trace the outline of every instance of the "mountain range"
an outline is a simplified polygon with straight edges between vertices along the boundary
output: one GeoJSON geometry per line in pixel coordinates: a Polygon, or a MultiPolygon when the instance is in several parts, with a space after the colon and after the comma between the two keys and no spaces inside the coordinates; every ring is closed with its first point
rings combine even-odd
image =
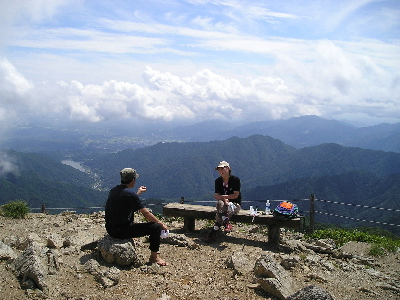
{"type": "MultiPolygon", "coordinates": [[[[89,135],[89,129],[73,132],[66,129],[66,135],[56,138],[54,148],[50,137],[42,132],[37,140],[30,146],[36,150],[31,153],[22,143],[18,149],[5,151],[7,157],[12,159],[17,171],[6,171],[0,168],[0,204],[17,198],[26,200],[32,208],[45,204],[49,207],[87,207],[104,205],[108,189],[119,182],[119,170],[125,167],[134,167],[140,175],[137,184],[146,186],[148,190],[143,196],[154,201],[178,201],[182,196],[188,201],[212,201],[216,173],[214,169],[219,161],[226,160],[231,164],[233,173],[241,178],[244,207],[258,203],[261,207],[266,199],[306,199],[313,193],[317,199],[374,207],[391,208],[400,203],[400,153],[398,145],[399,124],[385,124],[374,126],[366,130],[337,122],[310,116],[277,122],[260,122],[233,127],[228,122],[221,125],[219,121],[211,121],[204,125],[171,127],[154,132],[152,128],[136,127],[139,134],[133,133],[128,139],[141,143],[115,151],[116,140],[129,133],[124,130],[119,131],[120,137],[114,136],[111,143],[111,132],[117,132],[118,126],[101,135],[99,130],[89,135]],[[66,157],[79,160],[88,168],[88,172],[82,172],[59,162],[66,157]],[[278,139],[260,132],[275,133],[286,137],[278,139]],[[375,146],[382,148],[392,148],[397,151],[370,150],[375,146]],[[355,144],[364,144],[367,148],[344,145],[351,142],[355,144]],[[153,132],[150,140],[144,142],[145,133],[153,132]],[[102,142],[111,147],[96,150],[102,142]],[[159,141],[163,135],[172,141],[159,141]],[[250,136],[250,131],[260,131],[250,136]],[[318,143],[326,140],[332,141],[328,143],[318,143]],[[67,146],[71,139],[71,149],[67,146]],[[291,140],[290,144],[282,140],[291,140]],[[191,139],[204,141],[187,141],[191,139]]],[[[354,217],[386,223],[398,223],[398,215],[389,211],[365,208],[359,206],[335,205],[322,201],[316,203],[316,210],[346,217],[342,219],[324,214],[316,215],[319,221],[347,225],[353,222],[349,218],[354,217]]],[[[299,202],[300,211],[309,211],[308,202],[299,202]]],[[[25,127],[23,137],[29,137],[29,129],[25,127]]],[[[399,229],[386,226],[389,230],[400,233],[399,229]]],[[[51,137],[55,136],[56,129],[50,129],[51,137]]],[[[127,146],[122,141],[117,148],[127,146]]],[[[29,145],[29,138],[23,144],[29,145]]]]}
{"type": "Polygon", "coordinates": [[[239,123],[220,120],[210,120],[189,125],[171,122],[134,122],[127,120],[92,123],[67,122],[61,120],[26,124],[9,129],[6,137],[0,138],[0,144],[2,148],[25,152],[45,153],[60,159],[68,155],[80,156],[85,158],[102,153],[108,153],[151,146],[159,142],[204,142],[227,139],[234,136],[243,138],[256,134],[273,137],[298,149],[328,143],[334,143],[345,146],[400,153],[400,123],[392,124],[382,124],[365,127],[357,127],[340,121],[323,119],[316,116],[304,116],[285,120],[279,120],[239,123]]]}
{"type": "Polygon", "coordinates": [[[188,141],[207,141],[224,139],[232,136],[243,137],[247,137],[256,134],[267,135],[280,140],[289,145],[300,148],[317,145],[324,143],[336,143],[345,146],[350,146],[368,149],[390,151],[400,153],[400,123],[392,124],[382,124],[365,127],[356,127],[341,121],[324,119],[319,117],[310,115],[283,120],[277,120],[250,122],[240,125],[235,125],[226,121],[215,120],[202,122],[187,126],[182,126],[165,130],[164,135],[166,136],[179,138],[188,141]]]}

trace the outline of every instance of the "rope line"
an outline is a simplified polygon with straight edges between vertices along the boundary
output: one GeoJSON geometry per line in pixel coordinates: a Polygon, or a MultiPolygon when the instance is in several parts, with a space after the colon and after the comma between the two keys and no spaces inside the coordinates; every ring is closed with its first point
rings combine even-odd
{"type": "Polygon", "coordinates": [[[378,207],[362,205],[358,204],[343,203],[341,202],[332,201],[319,199],[315,199],[315,201],[317,201],[329,203],[345,205],[349,206],[360,207],[372,209],[384,210],[391,211],[400,212],[400,209],[394,209],[378,207]]]}
{"type": "MultiPolygon", "coordinates": [[[[334,201],[325,200],[321,199],[313,199],[316,201],[334,204],[344,205],[348,206],[359,207],[370,209],[375,209],[383,211],[400,212],[400,209],[396,209],[386,208],[356,204],[346,203],[334,201]]],[[[384,225],[400,227],[400,225],[390,223],[375,221],[366,220],[353,217],[349,217],[315,210],[315,213],[341,218],[357,221],[365,222],[384,225]]],[[[95,207],[87,207],[65,208],[50,208],[46,207],[45,210],[66,210],[89,209],[104,209],[104,206],[99,206],[95,207]]],[[[310,201],[310,199],[303,199],[281,200],[273,200],[269,199],[270,202],[295,201],[310,201]]],[[[215,200],[211,200],[209,201],[186,201],[183,203],[215,203],[215,200]]],[[[170,202],[162,203],[156,203],[151,204],[149,203],[145,206],[152,206],[165,205],[170,202]]],[[[254,200],[252,201],[243,201],[241,202],[265,202],[268,200],[254,200]]],[[[42,208],[30,208],[33,210],[39,210],[42,208]]]]}
{"type": "Polygon", "coordinates": [[[374,223],[384,225],[386,225],[400,227],[400,225],[387,223],[384,222],[374,221],[365,220],[356,218],[343,216],[329,213],[319,211],[315,211],[315,213],[318,213],[331,216],[343,218],[352,220],[366,222],[370,223],[374,223]]]}

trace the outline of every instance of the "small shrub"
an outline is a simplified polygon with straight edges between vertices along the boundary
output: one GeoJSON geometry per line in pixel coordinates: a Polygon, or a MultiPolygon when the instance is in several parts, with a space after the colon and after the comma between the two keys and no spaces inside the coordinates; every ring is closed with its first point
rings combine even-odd
{"type": "Polygon", "coordinates": [[[372,245],[369,251],[369,255],[374,256],[384,256],[386,253],[385,249],[381,246],[376,244],[374,245],[372,245]]]}
{"type": "Polygon", "coordinates": [[[0,210],[2,215],[6,217],[17,218],[25,218],[25,217],[29,211],[28,205],[26,201],[20,200],[15,200],[3,205],[2,205],[0,210]]]}

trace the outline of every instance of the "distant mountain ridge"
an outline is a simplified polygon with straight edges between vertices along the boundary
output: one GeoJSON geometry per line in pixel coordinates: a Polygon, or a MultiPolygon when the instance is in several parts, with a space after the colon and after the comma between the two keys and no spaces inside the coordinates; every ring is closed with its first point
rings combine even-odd
{"type": "Polygon", "coordinates": [[[167,136],[179,131],[179,137],[194,141],[222,140],[231,136],[246,137],[257,134],[270,136],[280,140],[289,145],[299,148],[318,145],[324,143],[336,143],[345,146],[358,147],[367,149],[389,151],[400,153],[400,123],[392,124],[382,124],[359,128],[340,121],[323,119],[319,117],[310,115],[306,116],[292,118],[285,120],[277,120],[250,122],[239,126],[230,125],[225,121],[219,121],[215,120],[203,122],[189,126],[170,129],[166,132],[167,136]],[[204,127],[206,130],[205,134],[201,137],[200,132],[204,127]]]}
{"type": "Polygon", "coordinates": [[[131,122],[124,120],[117,122],[108,121],[86,124],[65,122],[48,124],[44,123],[27,125],[11,129],[7,133],[7,137],[2,139],[2,147],[22,152],[28,152],[45,153],[61,159],[70,154],[86,157],[100,153],[108,153],[145,147],[164,141],[189,142],[197,142],[222,141],[234,136],[244,138],[257,134],[265,136],[270,136],[298,149],[328,143],[334,143],[346,146],[400,153],[400,123],[392,124],[383,124],[358,128],[340,121],[329,120],[314,116],[304,116],[283,120],[277,120],[241,123],[240,126],[236,123],[222,120],[210,120],[188,125],[184,125],[172,122],[131,122]]]}

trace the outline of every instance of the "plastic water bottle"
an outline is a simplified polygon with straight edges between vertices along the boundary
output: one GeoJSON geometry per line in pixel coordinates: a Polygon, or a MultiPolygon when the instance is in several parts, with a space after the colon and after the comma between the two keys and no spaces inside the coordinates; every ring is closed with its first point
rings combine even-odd
{"type": "Polygon", "coordinates": [[[271,211],[270,210],[270,203],[268,199],[266,203],[265,214],[268,215],[269,215],[271,211]]]}
{"type": "Polygon", "coordinates": [[[250,215],[254,215],[254,211],[253,206],[250,206],[250,215]]]}

